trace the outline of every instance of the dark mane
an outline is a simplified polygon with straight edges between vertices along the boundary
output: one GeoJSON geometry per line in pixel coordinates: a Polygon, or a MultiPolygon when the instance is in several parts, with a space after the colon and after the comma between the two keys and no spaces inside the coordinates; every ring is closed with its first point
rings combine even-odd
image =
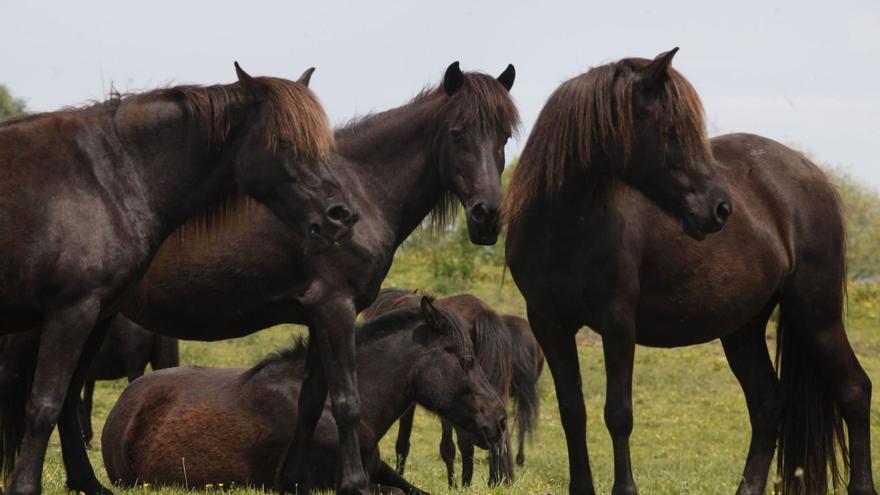
{"type": "MultiPolygon", "coordinates": [[[[478,72],[465,72],[463,85],[451,98],[447,95],[441,85],[423,90],[407,103],[397,108],[356,118],[336,130],[337,138],[353,138],[361,135],[373,128],[389,122],[405,119],[412,122],[427,120],[434,123],[429,132],[431,143],[436,143],[442,136],[441,132],[447,129],[453,123],[467,127],[476,127],[485,132],[498,131],[512,135],[519,129],[519,114],[510,94],[494,77],[478,72]]],[[[431,224],[439,231],[448,226],[455,216],[458,204],[457,199],[451,191],[447,190],[430,213],[431,224]]]]}
{"type": "MultiPolygon", "coordinates": [[[[389,287],[387,288],[382,288],[372,304],[361,312],[360,316],[365,319],[369,319],[396,309],[414,304],[418,304],[418,289],[412,291],[407,289],[389,287]]],[[[433,300],[434,296],[424,293],[428,296],[433,300]]]]}
{"type": "MultiPolygon", "coordinates": [[[[514,222],[534,199],[551,197],[561,189],[572,168],[589,169],[592,160],[599,153],[609,158],[613,166],[626,167],[630,155],[635,126],[632,103],[632,92],[638,69],[646,66],[650,60],[632,58],[597,67],[565,82],[551,95],[539,116],[514,172],[502,209],[502,218],[505,223],[514,222]]],[[[711,157],[702,104],[695,90],[679,72],[671,68],[661,96],[665,117],[678,138],[684,150],[691,154],[702,153],[711,157]]]]}
{"type": "MultiPolygon", "coordinates": [[[[411,331],[418,326],[425,324],[420,308],[416,306],[399,308],[367,320],[357,326],[356,331],[356,345],[360,347],[367,346],[388,336],[403,332],[411,331]]],[[[266,368],[281,364],[305,360],[308,348],[308,339],[304,337],[298,337],[292,347],[271,354],[244,373],[243,379],[247,380],[266,368]]],[[[453,331],[457,332],[457,340],[462,349],[468,349],[470,341],[464,333],[461,321],[455,313],[440,306],[435,306],[436,310],[442,314],[453,323],[453,331]]]]}

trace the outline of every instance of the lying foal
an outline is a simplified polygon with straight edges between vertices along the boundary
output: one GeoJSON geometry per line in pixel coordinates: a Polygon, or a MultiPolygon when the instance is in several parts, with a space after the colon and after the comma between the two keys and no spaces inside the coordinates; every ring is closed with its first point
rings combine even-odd
{"type": "MultiPolygon", "coordinates": [[[[279,462],[296,422],[307,347],[301,340],[295,348],[270,357],[251,369],[184,367],[152,373],[130,384],[109,414],[102,436],[104,462],[110,479],[128,487],[138,482],[195,487],[218,483],[272,487],[279,462]]],[[[484,449],[499,442],[504,432],[505,407],[474,359],[473,345],[460,319],[454,313],[423,298],[419,307],[400,309],[366,321],[358,330],[357,372],[361,407],[359,439],[366,468],[373,484],[400,489],[407,493],[421,493],[380,459],[377,442],[404,411],[416,402],[473,434],[484,449]]],[[[337,430],[328,403],[318,425],[310,452],[310,478],[317,489],[332,489],[337,467],[337,430]]]]}

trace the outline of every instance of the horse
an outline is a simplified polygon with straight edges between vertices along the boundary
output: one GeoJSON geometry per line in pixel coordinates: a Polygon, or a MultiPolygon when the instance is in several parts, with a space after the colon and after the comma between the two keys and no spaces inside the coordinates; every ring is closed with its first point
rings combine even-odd
{"type": "Polygon", "coordinates": [[[497,213],[501,199],[500,177],[504,166],[504,145],[518,125],[517,110],[509,93],[516,73],[511,65],[497,77],[475,72],[462,72],[457,61],[447,68],[441,84],[424,91],[402,107],[361,118],[336,131],[336,147],[331,157],[334,174],[349,194],[359,216],[351,237],[341,241],[339,250],[311,252],[263,207],[238,209],[182,242],[166,241],[122,310],[126,317],[148,329],[177,339],[216,340],[242,336],[283,322],[308,325],[311,347],[307,361],[308,375],[300,399],[300,419],[275,487],[281,490],[309,491],[305,458],[329,388],[341,440],[339,493],[365,493],[367,482],[358,452],[355,430],[359,414],[354,363],[354,331],[357,312],[372,303],[392,263],[396,248],[429,214],[437,226],[447,226],[459,200],[465,207],[471,242],[493,244],[498,234],[497,213]]]}
{"type": "Polygon", "coordinates": [[[871,474],[869,419],[871,383],[848,342],[842,318],[846,278],[844,224],[839,198],[823,172],[802,154],[769,139],[751,134],[731,134],[708,139],[700,97],[684,76],[670,66],[677,48],[652,59],[628,58],[594,68],[561,84],[544,105],[515,170],[501,211],[507,225],[506,260],[514,281],[525,298],[529,323],[543,349],[554,380],[568,451],[571,494],[594,493],[585,437],[586,418],[575,339],[576,330],[585,325],[602,336],[607,382],[604,416],[614,447],[614,493],[636,493],[628,444],[632,427],[632,367],[636,344],[658,347],[687,346],[720,339],[731,369],[743,388],[752,428],[750,444],[737,494],[764,493],[777,440],[779,446],[777,470],[782,493],[824,493],[842,473],[834,453],[840,445],[844,469],[850,466],[849,494],[876,494],[871,474]],[[776,306],[780,307],[775,370],[765,341],[766,324],[776,306]],[[849,451],[845,446],[843,420],[848,429],[849,451]]]}
{"type": "Polygon", "coordinates": [[[144,375],[145,368],[149,363],[154,371],[179,366],[179,344],[177,340],[150,332],[135,324],[119,314],[111,324],[106,337],[98,351],[85,377],[79,411],[79,418],[84,440],[88,448],[93,437],[91,417],[95,384],[98,380],[114,380],[126,378],[129,383],[144,375]]]}
{"type": "MultiPolygon", "coordinates": [[[[506,405],[508,398],[513,398],[519,444],[517,458],[518,465],[523,466],[525,436],[534,430],[539,413],[539,397],[537,393],[537,382],[543,367],[543,355],[525,319],[510,315],[499,315],[483,301],[469,293],[436,299],[436,304],[453,311],[466,322],[480,366],[486,371],[493,386],[506,405]]],[[[383,288],[373,304],[361,313],[362,317],[368,318],[399,308],[417,305],[420,297],[416,292],[397,288],[383,288]]],[[[489,451],[489,485],[513,481],[514,472],[508,435],[501,452],[489,451]]],[[[403,475],[409,451],[415,408],[411,407],[400,419],[396,444],[396,471],[403,475]]],[[[455,488],[454,462],[455,458],[455,443],[452,438],[453,424],[441,418],[442,431],[440,453],[447,469],[447,480],[450,487],[455,488]]],[[[473,474],[474,440],[466,431],[457,430],[458,446],[462,456],[462,486],[470,486],[473,474]]]]}
{"type": "MultiPolygon", "coordinates": [[[[140,482],[198,488],[208,485],[273,487],[277,468],[293,430],[304,376],[307,345],[301,339],[295,347],[267,358],[251,369],[186,367],[159,371],[137,380],[127,388],[109,414],[102,436],[102,451],[109,479],[128,487],[140,482]]],[[[506,409],[474,358],[474,351],[465,326],[454,312],[433,304],[424,296],[417,307],[400,309],[363,322],[357,329],[357,354],[358,388],[363,411],[358,426],[359,445],[372,484],[395,488],[411,494],[423,494],[380,459],[378,441],[404,410],[417,402],[473,434],[485,448],[501,440],[506,409]]],[[[324,405],[309,455],[311,481],[322,489],[332,489],[337,465],[338,435],[329,406],[324,405]]]]}
{"type": "MultiPolygon", "coordinates": [[[[3,393],[0,427],[3,446],[0,461],[8,495],[40,493],[43,462],[51,430],[58,424],[69,488],[91,494],[109,492],[98,483],[87,457],[77,418],[77,401],[85,373],[113,318],[161,245],[186,220],[208,209],[220,215],[226,206],[260,203],[317,251],[331,250],[350,236],[356,213],[326,164],[334,141],[324,110],[306,85],[311,69],[298,81],[250,76],[235,63],[238,81],[230,85],[170,87],[131,95],[114,95],[107,101],[80,108],[17,117],[0,123],[0,312],[3,335],[39,328],[40,342],[36,357],[26,360],[18,375],[33,386],[14,385],[15,397],[3,393]]],[[[201,220],[204,225],[215,218],[209,214],[201,220]]]]}

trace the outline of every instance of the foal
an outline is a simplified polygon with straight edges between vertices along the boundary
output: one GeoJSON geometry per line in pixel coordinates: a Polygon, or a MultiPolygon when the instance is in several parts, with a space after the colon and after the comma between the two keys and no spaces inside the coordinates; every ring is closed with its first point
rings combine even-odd
{"type": "MultiPolygon", "coordinates": [[[[127,486],[140,482],[197,487],[217,483],[271,487],[293,427],[299,412],[298,400],[305,372],[306,344],[301,340],[295,348],[268,358],[249,370],[193,367],[177,368],[151,374],[129,385],[108,417],[102,438],[104,461],[110,479],[127,486]]],[[[377,442],[403,411],[416,402],[439,414],[476,436],[483,447],[499,441],[504,432],[505,409],[474,359],[472,346],[462,323],[456,314],[423,298],[419,307],[400,309],[366,321],[358,329],[357,373],[362,415],[357,429],[363,458],[372,483],[399,488],[408,493],[421,493],[380,460],[377,442]]],[[[338,465],[338,435],[329,404],[325,404],[309,454],[310,478],[320,489],[332,489],[338,465]]]]}
{"type": "MultiPolygon", "coordinates": [[[[524,461],[523,445],[526,435],[534,430],[539,413],[539,397],[537,391],[537,382],[543,367],[543,355],[526,321],[516,316],[498,314],[482,300],[470,294],[462,294],[437,299],[435,303],[455,312],[467,324],[478,361],[489,377],[490,382],[506,404],[509,397],[513,399],[519,442],[517,462],[521,466],[524,461]]],[[[413,291],[395,288],[383,288],[374,303],[361,314],[365,317],[375,316],[394,309],[418,304],[419,296],[413,291]]],[[[509,436],[506,436],[501,450],[489,450],[489,484],[495,485],[502,481],[512,482],[514,475],[509,436]]],[[[415,408],[411,407],[400,419],[396,446],[398,474],[403,474],[409,451],[415,408]]],[[[450,487],[455,487],[454,463],[455,459],[455,443],[452,438],[453,425],[441,418],[442,431],[440,453],[447,469],[447,480],[450,487]]],[[[457,430],[458,445],[462,458],[462,486],[470,485],[473,473],[474,440],[466,431],[457,430]]]]}

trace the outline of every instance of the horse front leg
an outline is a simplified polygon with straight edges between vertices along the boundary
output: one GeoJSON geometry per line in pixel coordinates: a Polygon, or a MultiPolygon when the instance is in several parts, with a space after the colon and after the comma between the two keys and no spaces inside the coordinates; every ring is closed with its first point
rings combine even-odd
{"type": "MultiPolygon", "coordinates": [[[[55,426],[64,405],[72,403],[73,407],[68,406],[68,420],[72,417],[75,431],[79,432],[76,401],[66,401],[73,376],[77,369],[84,349],[95,326],[100,307],[98,298],[85,298],[77,302],[52,312],[46,315],[46,322],[41,334],[36,369],[30,395],[26,405],[26,417],[20,453],[6,489],[6,495],[32,495],[41,493],[42,470],[50,435],[55,426]]],[[[83,486],[88,485],[87,493],[110,493],[98,483],[87,457],[83,472],[68,474],[69,480],[75,478],[83,481],[83,486]]],[[[81,433],[77,433],[79,443],[85,453],[81,433]]],[[[79,390],[71,392],[78,396],[79,390]]]]}
{"type": "Polygon", "coordinates": [[[396,472],[402,476],[404,474],[406,461],[410,450],[410,440],[413,426],[415,410],[415,404],[413,404],[407,410],[399,419],[398,424],[398,434],[395,446],[397,459],[396,462],[396,472]]]}
{"type": "MultiPolygon", "coordinates": [[[[632,472],[629,438],[633,428],[632,395],[632,380],[635,345],[635,325],[630,317],[622,317],[602,327],[603,345],[606,373],[606,402],[604,412],[605,422],[612,438],[614,461],[614,481],[612,495],[635,495],[637,491],[632,472]]],[[[623,311],[618,313],[630,314],[623,311]]]]}
{"type": "Polygon", "coordinates": [[[299,415],[293,436],[282,459],[276,481],[276,489],[282,493],[294,491],[299,494],[310,494],[310,486],[308,478],[308,454],[310,450],[312,437],[323,410],[327,395],[327,384],[323,369],[319,347],[313,331],[310,326],[310,340],[307,353],[305,369],[305,375],[298,402],[299,415]]]}
{"type": "Polygon", "coordinates": [[[91,439],[92,432],[91,428],[92,394],[95,382],[91,380],[91,388],[88,398],[88,416],[83,418],[81,414],[79,392],[83,387],[83,381],[108,332],[112,318],[109,318],[97,325],[91,334],[81,355],[77,369],[70,383],[67,395],[59,417],[58,428],[63,460],[68,477],[67,485],[70,490],[77,493],[109,495],[112,493],[98,483],[86,451],[86,445],[91,439]],[[88,426],[88,433],[81,428],[81,423],[84,420],[88,426]]]}
{"type": "Polygon", "coordinates": [[[338,298],[319,305],[315,310],[311,322],[314,329],[311,333],[317,339],[320,346],[321,359],[331,398],[331,409],[338,428],[339,440],[339,461],[337,467],[337,492],[341,495],[357,494],[366,495],[368,491],[368,481],[362,461],[357,430],[360,419],[359,391],[357,387],[355,345],[355,328],[356,312],[352,298],[338,298]]]}
{"type": "Polygon", "coordinates": [[[575,338],[578,328],[563,328],[551,319],[545,320],[529,308],[528,319],[535,336],[542,348],[552,375],[567,446],[570,473],[569,490],[570,495],[591,495],[595,493],[589,461],[586,439],[587,416],[582,389],[582,384],[575,338]]]}

